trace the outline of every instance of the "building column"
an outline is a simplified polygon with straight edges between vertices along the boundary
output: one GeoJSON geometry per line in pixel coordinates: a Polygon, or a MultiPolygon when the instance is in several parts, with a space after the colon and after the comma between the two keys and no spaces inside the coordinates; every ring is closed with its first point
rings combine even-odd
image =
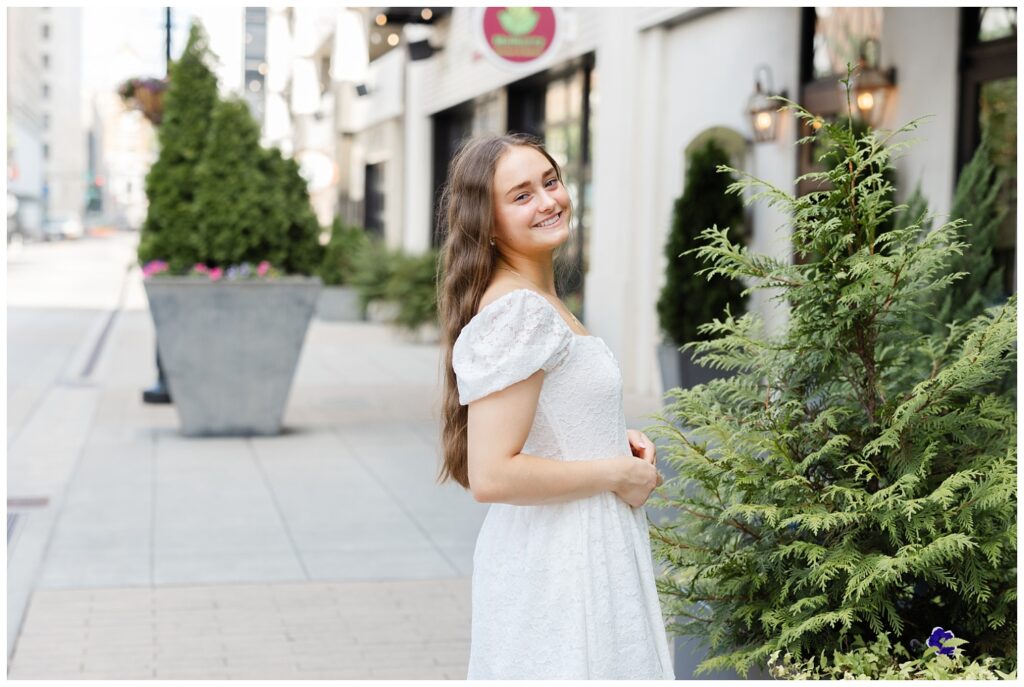
{"type": "Polygon", "coordinates": [[[432,202],[432,172],[431,159],[432,121],[425,113],[426,94],[424,87],[426,80],[423,75],[428,66],[426,62],[408,60],[405,71],[404,138],[405,163],[403,167],[403,231],[402,244],[407,253],[420,254],[431,248],[431,236],[433,225],[431,214],[432,202]]]}
{"type": "Polygon", "coordinates": [[[595,60],[598,101],[594,118],[593,203],[593,224],[589,240],[589,267],[585,281],[585,317],[588,328],[605,341],[621,365],[625,394],[652,394],[649,359],[654,357],[651,314],[643,311],[653,308],[653,250],[650,225],[656,208],[648,207],[654,202],[645,186],[658,171],[651,147],[657,145],[657,119],[653,103],[660,88],[657,64],[649,63],[649,51],[657,51],[659,45],[645,46],[635,26],[634,10],[624,8],[602,9],[595,60]]]}

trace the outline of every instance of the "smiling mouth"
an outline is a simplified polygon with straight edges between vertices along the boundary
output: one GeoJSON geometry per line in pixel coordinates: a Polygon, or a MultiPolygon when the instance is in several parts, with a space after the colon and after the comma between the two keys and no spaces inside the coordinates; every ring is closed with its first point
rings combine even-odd
{"type": "Polygon", "coordinates": [[[560,220],[562,213],[561,211],[554,216],[543,222],[533,225],[536,228],[546,228],[558,223],[560,220]]]}

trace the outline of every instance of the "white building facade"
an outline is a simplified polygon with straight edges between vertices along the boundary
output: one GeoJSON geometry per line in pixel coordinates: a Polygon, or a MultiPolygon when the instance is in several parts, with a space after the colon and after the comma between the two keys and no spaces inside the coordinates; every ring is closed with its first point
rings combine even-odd
{"type": "MultiPolygon", "coordinates": [[[[538,134],[566,170],[569,190],[578,211],[577,260],[583,271],[577,293],[566,298],[591,332],[603,338],[620,361],[627,393],[646,396],[663,394],[656,351],[662,338],[655,308],[667,263],[663,255],[674,200],[682,193],[688,147],[708,129],[725,130],[746,141],[733,165],[794,193],[794,179],[808,169],[794,142],[806,133],[791,113],[780,114],[774,140],[755,143],[747,105],[758,75],[769,71],[774,89],[801,103],[839,90],[837,71],[826,69],[845,55],[835,38],[849,25],[881,46],[879,68],[896,76],[880,128],[896,128],[914,118],[929,115],[914,135],[922,140],[896,162],[898,201],[904,200],[919,182],[932,212],[948,213],[959,169],[977,144],[979,103],[964,82],[973,77],[958,66],[958,57],[977,47],[977,28],[964,23],[988,21],[976,10],[956,8],[741,8],[559,8],[556,13],[559,34],[552,53],[531,66],[503,66],[481,47],[481,8],[455,8],[430,25],[431,57],[412,61],[407,50],[389,51],[369,64],[366,96],[354,98],[361,110],[348,159],[351,190],[368,187],[358,175],[375,174],[382,198],[381,232],[389,243],[416,253],[440,242],[434,226],[435,197],[452,153],[465,135],[519,131],[538,134]]],[[[747,207],[752,249],[788,259],[787,217],[763,202],[747,207]]],[[[748,303],[772,330],[785,322],[786,312],[761,290],[748,303]]],[[[1016,84],[1016,60],[1002,57],[1002,68],[1016,84]]],[[[404,46],[415,23],[406,16],[402,39],[404,46]]],[[[1008,268],[1016,272],[1011,248],[1008,268]]]]}

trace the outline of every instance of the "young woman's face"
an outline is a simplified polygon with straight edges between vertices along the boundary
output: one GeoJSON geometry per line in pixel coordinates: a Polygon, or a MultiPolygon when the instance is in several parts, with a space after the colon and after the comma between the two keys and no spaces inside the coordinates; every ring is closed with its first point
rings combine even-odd
{"type": "Polygon", "coordinates": [[[497,162],[492,191],[496,222],[494,238],[502,252],[510,252],[527,255],[549,252],[566,241],[569,236],[569,198],[550,161],[538,151],[528,146],[511,146],[497,162]]]}

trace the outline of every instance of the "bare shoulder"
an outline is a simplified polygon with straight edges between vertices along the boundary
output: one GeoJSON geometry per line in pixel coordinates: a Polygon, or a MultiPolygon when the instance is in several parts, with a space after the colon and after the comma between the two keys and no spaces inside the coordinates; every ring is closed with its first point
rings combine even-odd
{"type": "Polygon", "coordinates": [[[481,298],[477,309],[477,313],[494,301],[512,292],[524,287],[514,279],[501,277],[496,277],[487,288],[481,298]]]}

